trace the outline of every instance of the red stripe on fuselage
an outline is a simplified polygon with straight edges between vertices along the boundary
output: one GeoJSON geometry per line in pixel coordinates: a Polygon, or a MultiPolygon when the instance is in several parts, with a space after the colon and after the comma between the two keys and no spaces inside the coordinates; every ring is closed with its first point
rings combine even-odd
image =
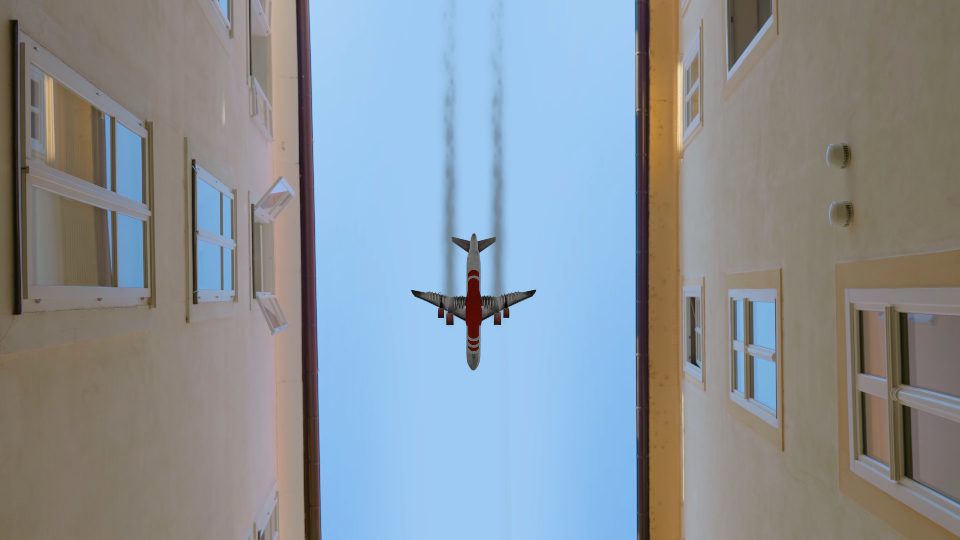
{"type": "Polygon", "coordinates": [[[478,270],[470,270],[468,273],[466,302],[465,311],[465,319],[468,337],[477,340],[479,339],[480,329],[480,325],[482,321],[482,298],[480,292],[480,279],[478,270]]]}
{"type": "Polygon", "coordinates": [[[475,352],[480,350],[478,345],[476,348],[468,346],[468,350],[475,352]]]}

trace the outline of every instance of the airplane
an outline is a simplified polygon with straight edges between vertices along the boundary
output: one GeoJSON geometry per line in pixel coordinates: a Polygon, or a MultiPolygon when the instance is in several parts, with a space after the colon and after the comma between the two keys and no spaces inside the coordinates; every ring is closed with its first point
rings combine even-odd
{"type": "Polygon", "coordinates": [[[479,364],[480,354],[480,328],[482,321],[493,315],[495,325],[501,325],[501,313],[504,318],[510,318],[510,307],[534,295],[536,291],[515,292],[496,296],[480,296],[480,253],[495,242],[495,237],[478,241],[476,234],[472,234],[470,241],[454,237],[450,238],[454,244],[467,251],[467,296],[452,297],[433,292],[411,291],[414,296],[438,307],[438,318],[446,318],[446,325],[453,325],[455,316],[465,321],[467,328],[467,363],[471,370],[476,370],[479,364]]]}

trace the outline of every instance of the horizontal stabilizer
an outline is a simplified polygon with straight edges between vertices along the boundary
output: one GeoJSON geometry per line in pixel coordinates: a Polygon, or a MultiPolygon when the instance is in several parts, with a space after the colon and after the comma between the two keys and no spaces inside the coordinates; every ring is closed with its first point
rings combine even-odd
{"type": "Polygon", "coordinates": [[[496,237],[491,237],[478,242],[478,251],[481,252],[485,249],[491,245],[496,241],[496,237]]]}
{"type": "Polygon", "coordinates": [[[456,245],[462,248],[464,251],[469,252],[470,246],[470,241],[455,237],[451,237],[451,241],[456,245]]]}
{"type": "MultiPolygon", "coordinates": [[[[471,241],[455,237],[451,237],[451,241],[465,251],[469,253],[470,247],[470,242],[471,241]]],[[[496,237],[492,237],[478,241],[478,252],[481,252],[485,249],[491,245],[496,241],[496,237]]]]}

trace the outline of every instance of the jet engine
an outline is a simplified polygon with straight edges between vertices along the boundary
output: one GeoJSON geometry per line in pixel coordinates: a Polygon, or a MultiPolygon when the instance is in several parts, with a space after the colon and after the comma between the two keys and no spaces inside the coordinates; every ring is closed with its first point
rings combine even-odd
{"type": "Polygon", "coordinates": [[[494,325],[501,325],[501,314],[502,313],[498,312],[494,314],[494,325]]]}
{"type": "Polygon", "coordinates": [[[509,307],[505,307],[503,311],[503,316],[506,318],[510,318],[510,312],[509,307]]]}
{"type": "Polygon", "coordinates": [[[446,314],[446,325],[452,325],[454,324],[453,315],[452,313],[448,312],[446,314]]]}
{"type": "Polygon", "coordinates": [[[439,307],[438,310],[438,318],[443,318],[444,316],[444,309],[441,307],[439,307]]]}

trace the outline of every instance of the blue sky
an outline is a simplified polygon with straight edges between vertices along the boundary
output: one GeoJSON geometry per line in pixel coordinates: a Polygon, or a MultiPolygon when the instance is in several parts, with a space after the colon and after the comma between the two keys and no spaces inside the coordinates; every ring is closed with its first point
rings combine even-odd
{"type": "MultiPolygon", "coordinates": [[[[325,539],[627,539],[635,536],[634,333],[634,39],[632,1],[504,0],[504,85],[505,221],[502,241],[485,251],[481,263],[489,271],[491,250],[503,249],[505,289],[538,289],[537,296],[516,307],[501,327],[482,326],[482,359],[476,372],[466,367],[464,324],[446,327],[431,306],[411,296],[410,289],[439,291],[443,286],[443,175],[444,9],[448,1],[314,0],[311,5],[313,48],[317,214],[322,519],[325,539]]],[[[462,238],[491,236],[491,0],[459,1],[457,17],[458,162],[457,231],[462,238]]],[[[465,289],[465,252],[458,252],[457,294],[465,289]]]]}

